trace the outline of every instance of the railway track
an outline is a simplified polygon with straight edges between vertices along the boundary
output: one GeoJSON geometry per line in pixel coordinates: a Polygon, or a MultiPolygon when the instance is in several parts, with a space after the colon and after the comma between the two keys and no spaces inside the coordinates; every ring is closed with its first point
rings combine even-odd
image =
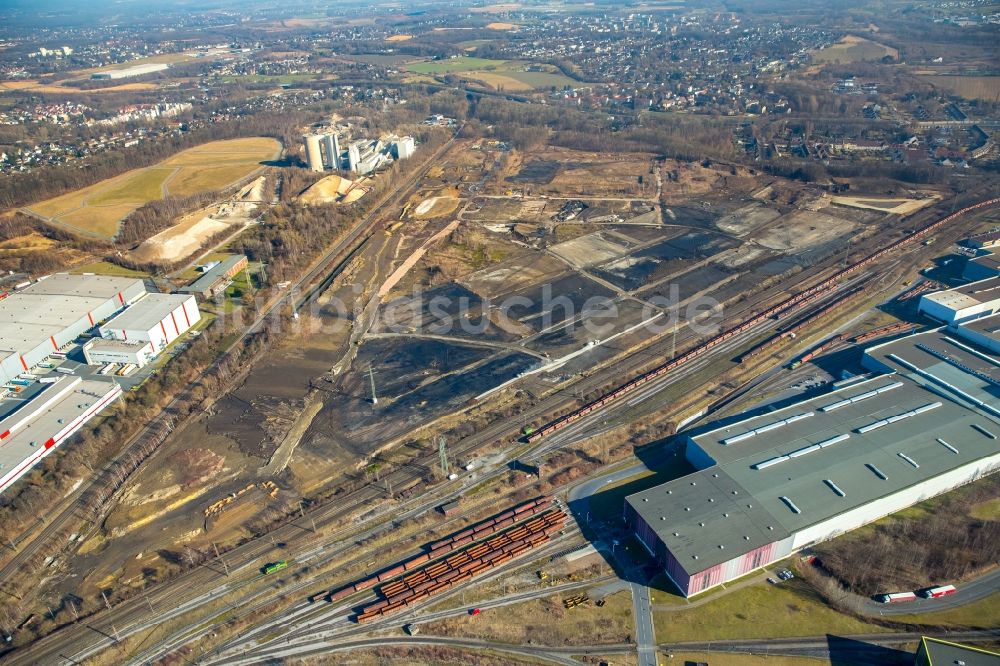
{"type": "MultiPolygon", "coordinates": [[[[280,315],[282,305],[288,301],[296,311],[318,292],[314,286],[296,303],[295,298],[300,286],[310,284],[322,274],[329,272],[325,280],[325,285],[336,276],[363,245],[379,228],[371,226],[377,220],[383,206],[407,196],[440,156],[457,141],[459,130],[414,174],[389,193],[343,238],[290,287],[289,291],[266,304],[256,319],[233,340],[205,372],[210,375],[248,337],[259,331],[265,322],[275,314],[280,315]],[[363,236],[364,240],[357,246],[356,242],[363,236]]],[[[98,491],[104,475],[110,473],[152,438],[158,437],[164,427],[168,433],[173,429],[174,419],[167,415],[178,413],[180,407],[190,399],[190,391],[185,391],[163,408],[161,415],[150,422],[130,439],[119,453],[103,468],[102,472],[85,480],[72,499],[54,518],[0,569],[0,587],[8,582],[44,550],[53,548],[54,540],[70,531],[70,525],[79,523],[83,517],[94,525],[94,518],[86,510],[88,494],[98,491]]],[[[117,484],[116,491],[123,486],[123,480],[117,484]]]]}
{"type": "MultiPolygon", "coordinates": [[[[424,609],[431,603],[439,604],[462,593],[461,589],[453,588],[449,592],[421,602],[402,614],[382,618],[377,621],[359,625],[350,620],[355,608],[364,605],[361,600],[339,605],[322,605],[318,608],[306,606],[298,618],[300,622],[310,621],[289,632],[285,632],[249,646],[244,635],[212,651],[205,663],[210,664],[256,664],[267,658],[271,652],[281,646],[293,645],[314,640],[320,637],[324,640],[340,640],[409,623],[422,623],[462,613],[451,609],[424,613],[424,609]]],[[[494,569],[488,575],[476,580],[477,584],[486,583],[524,565],[529,560],[515,560],[494,569]]],[[[558,541],[554,541],[534,553],[535,558],[559,556],[558,541]]],[[[596,584],[610,580],[615,576],[607,576],[578,583],[574,587],[596,584]]],[[[285,627],[289,624],[283,616],[274,620],[267,628],[285,627]]],[[[579,537],[579,530],[570,528],[559,541],[579,537]]],[[[541,596],[550,595],[555,588],[543,588],[541,596]]],[[[375,596],[369,595],[363,599],[374,600],[375,596]]],[[[532,591],[531,596],[538,596],[537,591],[532,591]]],[[[475,601],[477,607],[486,604],[475,601]]]]}
{"type": "Polygon", "coordinates": [[[908,234],[901,239],[879,249],[837,272],[823,281],[796,294],[701,344],[687,351],[679,357],[661,365],[629,381],[610,392],[568,414],[550,422],[528,437],[529,442],[536,441],[559,430],[573,422],[637,389],[651,379],[657,378],[711,350],[768,318],[775,315],[779,316],[798,304],[809,301],[848,277],[870,265],[881,258],[914,242],[961,216],[989,206],[1000,204],[1000,198],[994,198],[964,208],[908,234]]]}
{"type": "MultiPolygon", "coordinates": [[[[790,298],[799,303],[840,281],[846,275],[854,272],[892,251],[926,234],[957,217],[970,211],[998,203],[1000,199],[993,199],[962,210],[927,226],[915,233],[871,255],[813,287],[790,298]]],[[[36,642],[31,648],[15,652],[10,663],[38,663],[46,657],[54,657],[74,645],[75,641],[102,631],[92,626],[75,630],[71,626],[36,642]]],[[[326,525],[346,519],[359,508],[381,497],[383,491],[367,486],[330,505],[321,506],[309,515],[319,524],[326,525]]],[[[156,604],[177,605],[177,591],[205,588],[212,589],[211,583],[219,576],[216,572],[205,573],[205,567],[187,572],[169,583],[150,590],[147,596],[156,598],[156,604]]],[[[98,624],[107,636],[119,633],[113,623],[145,615],[144,597],[125,601],[110,611],[99,613],[91,618],[91,625],[98,624]]],[[[453,452],[463,454],[510,434],[512,427],[508,421],[498,421],[488,426],[474,436],[461,441],[452,448],[453,452]]],[[[228,560],[235,560],[237,569],[247,566],[258,559],[272,547],[262,539],[255,539],[225,554],[228,560]]],[[[521,418],[537,418],[572,400],[558,394],[541,401],[527,411],[521,418]]],[[[622,375],[621,365],[616,365],[583,381],[583,390],[591,390],[605,382],[609,376],[622,375]]],[[[288,539],[295,542],[302,538],[302,527],[288,523],[271,534],[276,538],[288,539]]],[[[396,470],[391,481],[396,488],[413,479],[414,473],[408,470],[396,470]]],[[[751,326],[731,333],[725,341],[733,340],[751,326]]],[[[780,311],[787,301],[764,311],[770,314],[780,311]]],[[[641,350],[630,357],[633,363],[649,350],[641,350]]],[[[434,456],[425,456],[418,463],[433,464],[434,456]]],[[[703,355],[706,349],[684,360],[703,355]]],[[[710,350],[724,341],[717,341],[710,350]]],[[[106,646],[108,642],[105,637],[101,642],[106,646]]],[[[648,362],[648,357],[637,364],[648,362]]]]}

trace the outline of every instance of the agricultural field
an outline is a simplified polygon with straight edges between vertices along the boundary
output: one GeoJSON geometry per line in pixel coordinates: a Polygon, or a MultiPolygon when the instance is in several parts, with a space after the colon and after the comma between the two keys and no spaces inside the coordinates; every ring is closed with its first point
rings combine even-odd
{"type": "Polygon", "coordinates": [[[113,80],[109,80],[109,85],[106,87],[83,89],[56,84],[43,84],[33,80],[22,80],[0,81],[0,93],[7,92],[20,92],[24,91],[42,94],[83,94],[117,92],[125,92],[143,90],[155,90],[158,84],[147,82],[117,83],[113,80]]]}
{"type": "Polygon", "coordinates": [[[929,83],[945,93],[957,95],[966,99],[995,100],[1000,94],[1000,76],[967,76],[933,75],[931,76],[918,76],[920,80],[929,83]]]}
{"type": "Polygon", "coordinates": [[[465,56],[445,60],[431,61],[412,64],[405,66],[408,71],[420,74],[434,74],[438,75],[451,73],[468,72],[478,70],[492,70],[505,66],[510,61],[478,58],[465,56]]]}
{"type": "Polygon", "coordinates": [[[58,197],[27,206],[26,211],[61,227],[90,237],[111,238],[116,234],[120,220],[139,207],[167,195],[184,196],[222,189],[248,176],[260,167],[263,161],[277,156],[281,147],[275,139],[261,137],[212,142],[183,151],[154,166],[135,170],[58,197]]]}
{"type": "Polygon", "coordinates": [[[894,59],[898,58],[898,51],[891,47],[863,38],[848,34],[835,44],[815,52],[812,55],[813,61],[819,63],[846,63],[864,61],[876,61],[888,56],[894,59]]]}
{"type": "Polygon", "coordinates": [[[436,61],[417,63],[406,66],[407,71],[417,74],[430,75],[460,74],[466,79],[493,89],[511,92],[525,92],[578,85],[578,82],[560,73],[557,68],[549,65],[533,65],[529,63],[514,61],[494,60],[471,57],[462,57],[443,61],[436,61]]]}

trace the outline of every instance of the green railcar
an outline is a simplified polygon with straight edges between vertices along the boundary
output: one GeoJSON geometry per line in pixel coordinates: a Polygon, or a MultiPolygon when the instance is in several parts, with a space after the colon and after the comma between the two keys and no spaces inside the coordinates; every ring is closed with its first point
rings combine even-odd
{"type": "Polygon", "coordinates": [[[267,575],[283,569],[288,566],[288,563],[285,559],[280,561],[271,563],[265,565],[262,569],[263,574],[267,575]]]}

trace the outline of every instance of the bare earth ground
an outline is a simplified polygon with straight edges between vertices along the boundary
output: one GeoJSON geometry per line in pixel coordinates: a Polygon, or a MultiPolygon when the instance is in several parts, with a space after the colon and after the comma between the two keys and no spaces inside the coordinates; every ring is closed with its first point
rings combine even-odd
{"type": "Polygon", "coordinates": [[[877,197],[855,196],[836,196],[830,197],[832,203],[851,207],[872,209],[902,215],[908,215],[934,203],[940,198],[936,194],[924,199],[902,199],[898,198],[886,199],[881,199],[877,197]]]}

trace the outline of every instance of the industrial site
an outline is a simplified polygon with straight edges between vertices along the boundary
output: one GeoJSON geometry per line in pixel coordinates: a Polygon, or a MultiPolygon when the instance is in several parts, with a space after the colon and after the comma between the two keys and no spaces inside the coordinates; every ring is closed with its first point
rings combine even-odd
{"type": "Polygon", "coordinates": [[[0,9],[0,437],[0,662],[15,665],[483,664],[661,666],[1000,665],[1000,194],[997,187],[996,12],[981,3],[850,3],[842,8],[705,2],[598,5],[437,3],[223,3],[212,9],[175,4],[0,9]]]}

